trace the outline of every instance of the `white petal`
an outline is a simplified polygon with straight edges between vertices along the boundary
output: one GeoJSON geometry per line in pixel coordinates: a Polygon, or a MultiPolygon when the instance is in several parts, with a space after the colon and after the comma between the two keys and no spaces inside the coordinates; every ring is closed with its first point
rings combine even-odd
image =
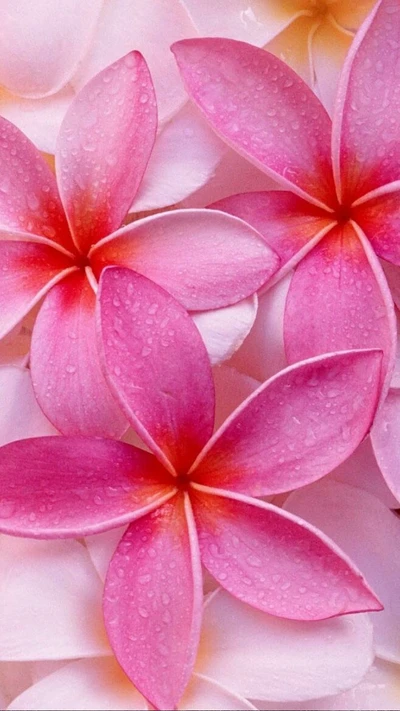
{"type": "Polygon", "coordinates": [[[252,328],[257,314],[257,297],[253,296],[231,306],[199,313],[192,313],[192,317],[202,337],[209,355],[212,365],[218,364],[231,357],[236,350],[240,347],[252,328]]]}

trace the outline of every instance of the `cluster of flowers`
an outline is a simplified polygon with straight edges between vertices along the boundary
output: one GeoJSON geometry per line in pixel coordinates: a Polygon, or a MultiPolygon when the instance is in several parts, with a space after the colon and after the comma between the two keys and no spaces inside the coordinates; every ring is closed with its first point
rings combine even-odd
{"type": "Polygon", "coordinates": [[[397,309],[400,303],[400,9],[398,0],[359,2],[332,0],[197,2],[193,0],[61,0],[55,12],[51,0],[6,0],[0,49],[0,206],[0,567],[0,706],[10,709],[264,709],[399,709],[400,693],[396,667],[400,662],[400,521],[395,510],[400,508],[400,419],[397,309]],[[42,42],[37,35],[48,23],[50,32],[42,42]]]}

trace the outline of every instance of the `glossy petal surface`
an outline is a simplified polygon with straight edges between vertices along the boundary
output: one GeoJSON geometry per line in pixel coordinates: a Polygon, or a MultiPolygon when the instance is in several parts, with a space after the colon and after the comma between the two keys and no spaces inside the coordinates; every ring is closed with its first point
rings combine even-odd
{"type": "Polygon", "coordinates": [[[102,627],[100,614],[101,596],[101,584],[83,546],[75,541],[33,541],[4,536],[0,536],[0,555],[2,574],[0,586],[0,620],[2,632],[0,642],[0,659],[13,661],[65,659],[107,654],[109,647],[102,627]]]}
{"type": "Polygon", "coordinates": [[[157,117],[154,90],[148,68],[142,56],[137,52],[131,52],[94,77],[79,93],[71,105],[63,121],[57,143],[56,170],[61,195],[75,241],[81,251],[86,254],[91,245],[119,227],[133,201],[145,170],[153,146],[157,124],[157,117]]]}
{"type": "Polygon", "coordinates": [[[276,272],[280,260],[255,230],[241,220],[219,212],[206,210],[176,210],[149,217],[127,226],[93,250],[92,263],[96,273],[107,264],[129,267],[149,278],[167,290],[188,309],[195,311],[218,308],[235,303],[251,295],[276,272]]]}
{"type": "Polygon", "coordinates": [[[378,256],[400,267],[400,242],[399,238],[400,226],[400,195],[398,191],[380,196],[370,200],[360,206],[355,212],[355,218],[362,228],[372,245],[378,256]]]}
{"type": "Polygon", "coordinates": [[[117,437],[121,436],[128,425],[110,392],[101,370],[97,347],[94,313],[95,307],[95,295],[84,274],[77,272],[52,289],[45,299],[35,323],[31,351],[31,371],[36,397],[48,418],[61,433],[117,437]]]}
{"type": "Polygon", "coordinates": [[[46,437],[22,440],[0,448],[0,478],[1,482],[0,517],[0,528],[4,533],[42,538],[59,538],[86,535],[122,525],[153,509],[174,490],[167,481],[165,471],[150,454],[121,442],[110,440],[81,437],[46,437]]]}
{"type": "Polygon", "coordinates": [[[48,165],[37,149],[19,129],[4,118],[0,118],[0,157],[1,169],[0,192],[0,227],[13,229],[20,232],[26,232],[42,236],[55,241],[70,249],[71,243],[68,227],[59,196],[55,178],[48,165]]]}
{"type": "Polygon", "coordinates": [[[107,380],[132,426],[161,460],[168,459],[181,473],[186,470],[212,433],[214,410],[214,389],[208,357],[198,332],[187,312],[165,290],[129,269],[111,268],[104,271],[101,278],[99,296],[99,330],[107,380]]]}
{"type": "Polygon", "coordinates": [[[333,469],[351,454],[367,433],[372,423],[379,394],[381,354],[375,351],[353,352],[317,358],[290,368],[264,384],[239,407],[216,434],[193,473],[194,479],[204,484],[255,496],[272,494],[293,489],[320,478],[333,469]]]}
{"type": "MultiPolygon", "coordinates": [[[[7,335],[51,288],[56,283],[69,273],[73,265],[70,259],[47,243],[24,241],[0,240],[0,337],[7,335]]],[[[30,235],[24,235],[28,240],[30,235]]]]}
{"type": "Polygon", "coordinates": [[[398,605],[400,590],[400,562],[398,556],[400,541],[400,521],[396,514],[387,509],[385,505],[366,492],[337,482],[324,481],[290,495],[285,504],[286,509],[310,522],[332,538],[347,553],[373,586],[385,608],[379,613],[372,616],[374,627],[374,642],[377,654],[393,662],[400,663],[400,616],[398,605]]]}
{"type": "Polygon", "coordinates": [[[192,498],[203,564],[222,586],[237,598],[259,609],[279,617],[301,620],[317,620],[358,611],[376,610],[381,609],[381,605],[360,574],[328,538],[324,538],[316,528],[307,527],[303,521],[261,501],[205,487],[200,492],[197,488],[192,498]]]}
{"type": "Polygon", "coordinates": [[[173,50],[190,96],[204,113],[215,130],[233,147],[286,186],[291,188],[297,193],[323,203],[328,203],[332,201],[333,181],[329,147],[330,129],[330,119],[319,101],[303,81],[285,64],[269,53],[246,44],[229,40],[207,38],[201,39],[185,40],[174,45],[173,50]],[[299,106],[303,107],[303,113],[299,111],[299,106]]]}
{"type": "Polygon", "coordinates": [[[277,702],[296,701],[339,692],[358,683],[372,662],[373,654],[372,623],[367,615],[356,615],[315,622],[304,622],[277,618],[248,606],[220,589],[205,605],[198,668],[201,672],[212,677],[232,690],[248,698],[266,699],[277,702]],[[307,674],[304,669],[304,659],[307,659],[307,674]]]}
{"type": "Polygon", "coordinates": [[[389,487],[399,502],[400,500],[400,453],[398,445],[398,439],[400,431],[400,393],[392,390],[389,393],[376,420],[372,433],[372,442],[375,455],[381,471],[389,487]]]}
{"type": "Polygon", "coordinates": [[[398,135],[398,118],[400,107],[400,89],[398,83],[400,68],[400,8],[396,0],[384,0],[376,5],[358,33],[346,58],[339,85],[333,128],[333,155],[337,182],[341,187],[341,193],[349,203],[368,192],[398,179],[400,167],[400,151],[398,135]]]}
{"type": "Polygon", "coordinates": [[[196,654],[200,631],[202,596],[202,581],[198,545],[189,501],[179,496],[149,515],[132,524],[122,539],[112,560],[107,575],[104,596],[104,613],[107,631],[112,646],[119,662],[132,681],[151,703],[159,708],[176,708],[191,674],[196,654]]]}
{"type": "Polygon", "coordinates": [[[343,227],[337,227],[316,246],[299,264],[293,277],[286,302],[285,321],[285,344],[288,361],[292,362],[318,354],[337,350],[357,348],[381,348],[384,352],[382,374],[384,378],[393,368],[396,343],[396,327],[392,300],[380,264],[366,241],[361,242],[350,224],[343,227]]]}
{"type": "Polygon", "coordinates": [[[26,0],[20,0],[17,4],[10,0],[5,0],[2,4],[2,31],[0,43],[0,82],[14,93],[32,97],[39,97],[56,91],[70,79],[90,41],[101,6],[101,0],[87,0],[83,3],[78,0],[58,0],[56,5],[50,0],[35,0],[34,4],[26,0]]]}
{"type": "Polygon", "coordinates": [[[191,313],[192,318],[201,336],[209,356],[212,365],[218,364],[230,358],[241,345],[251,331],[257,314],[257,297],[254,295],[235,304],[223,308],[191,313]]]}

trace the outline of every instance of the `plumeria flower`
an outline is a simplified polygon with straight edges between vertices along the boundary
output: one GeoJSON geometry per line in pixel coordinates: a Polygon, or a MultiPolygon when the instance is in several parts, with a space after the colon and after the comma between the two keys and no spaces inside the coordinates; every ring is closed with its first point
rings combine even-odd
{"type": "Polygon", "coordinates": [[[201,622],[202,579],[200,559],[217,581],[236,597],[265,612],[290,619],[316,620],[356,611],[381,609],[380,603],[350,561],[316,529],[262,501],[252,498],[294,489],[319,478],[343,461],[364,437],[373,418],[379,394],[381,353],[374,351],[351,352],[320,357],[292,367],[254,392],[213,437],[214,391],[209,359],[196,328],[185,309],[165,290],[132,270],[118,267],[104,270],[100,284],[98,324],[108,382],[127,418],[153,454],[121,442],[98,438],[50,437],[27,439],[7,445],[0,450],[2,503],[0,528],[4,533],[41,538],[65,538],[89,535],[130,523],[110,563],[105,586],[103,607],[108,636],[119,663],[143,695],[158,707],[175,707],[184,691],[196,658],[201,622]]]}
{"type": "Polygon", "coordinates": [[[355,32],[376,0],[285,0],[232,0],[229,5],[229,10],[222,4],[208,2],[199,4],[196,0],[183,0],[199,30],[205,36],[226,37],[244,41],[259,46],[263,46],[294,68],[320,96],[328,110],[332,107],[339,73],[355,32]]]}
{"type": "Polygon", "coordinates": [[[396,345],[396,327],[392,301],[385,277],[376,255],[395,264],[400,264],[398,232],[399,143],[397,79],[399,75],[400,59],[397,37],[400,26],[400,7],[396,0],[380,0],[357,34],[343,66],[332,125],[328,115],[314,94],[290,68],[269,53],[240,42],[213,38],[184,40],[173,47],[189,93],[215,130],[233,147],[280,183],[281,191],[239,195],[217,203],[218,207],[240,216],[258,228],[282,258],[281,277],[296,267],[286,299],[285,318],[285,347],[289,362],[331,350],[377,346],[384,349],[387,385],[393,368],[396,345]]]}
{"type": "Polygon", "coordinates": [[[96,282],[103,267],[108,264],[124,264],[159,281],[191,310],[203,311],[233,304],[252,294],[277,269],[278,259],[258,234],[241,221],[220,213],[213,216],[206,210],[171,211],[135,221],[118,230],[138,189],[153,146],[157,122],[154,91],[146,63],[139,53],[131,53],[104,70],[87,84],[70,106],[59,134],[56,161],[57,181],[37,150],[17,128],[3,119],[0,123],[0,156],[2,171],[0,193],[1,257],[0,284],[0,336],[4,336],[45,296],[33,330],[30,365],[37,398],[46,415],[61,432],[119,436],[127,426],[104,382],[96,350],[94,316],[96,282]]]}
{"type": "MultiPolygon", "coordinates": [[[[0,536],[0,565],[8,584],[0,586],[0,616],[2,631],[0,643],[0,687],[4,695],[3,706],[12,709],[132,709],[148,709],[148,704],[122,671],[107,642],[101,615],[101,583],[85,547],[75,541],[32,541],[0,536]]],[[[354,615],[316,622],[302,622],[277,619],[254,609],[220,589],[205,599],[199,652],[188,687],[179,704],[179,709],[245,709],[253,707],[243,696],[262,699],[297,700],[346,691],[360,681],[371,663],[373,656],[372,626],[367,614],[354,615]],[[303,666],[304,654],[309,661],[309,672],[305,676],[303,666]],[[293,671],[289,680],[287,673],[288,667],[293,671]]]]}

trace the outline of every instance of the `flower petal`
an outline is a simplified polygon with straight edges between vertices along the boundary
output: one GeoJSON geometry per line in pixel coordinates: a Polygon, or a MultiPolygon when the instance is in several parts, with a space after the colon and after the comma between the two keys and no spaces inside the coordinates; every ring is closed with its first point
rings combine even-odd
{"type": "Polygon", "coordinates": [[[394,363],[396,344],[396,322],[392,299],[380,265],[364,236],[347,223],[331,231],[302,261],[297,267],[290,285],[285,309],[285,347],[288,360],[292,362],[330,351],[358,348],[381,348],[384,353],[382,378],[390,379],[394,363]]]}
{"type": "Polygon", "coordinates": [[[400,593],[400,564],[398,553],[400,542],[400,519],[377,499],[366,492],[338,482],[325,481],[291,494],[285,503],[285,509],[303,518],[332,538],[351,558],[365,575],[376,591],[384,607],[383,611],[373,616],[375,649],[378,655],[390,661],[400,663],[400,614],[398,604],[400,593]]]}
{"type": "Polygon", "coordinates": [[[120,664],[131,680],[149,701],[158,708],[175,708],[189,680],[195,659],[199,640],[203,597],[201,569],[197,540],[189,498],[179,496],[153,513],[130,525],[119,546],[110,564],[106,580],[103,605],[106,626],[110,642],[120,664]]]}
{"type": "Polygon", "coordinates": [[[152,510],[175,492],[165,471],[151,454],[121,442],[99,438],[73,437],[44,437],[17,441],[0,448],[0,479],[2,483],[0,505],[0,528],[3,533],[41,538],[64,538],[88,535],[122,525],[152,510]]]}
{"type": "Polygon", "coordinates": [[[12,0],[5,0],[2,4],[2,29],[0,45],[0,83],[16,94],[35,98],[53,93],[66,84],[71,77],[89,44],[103,0],[92,0],[82,3],[78,0],[59,0],[55,8],[53,0],[35,0],[34,4],[26,0],[20,0],[17,6],[12,0]]]}
{"type": "Polygon", "coordinates": [[[225,150],[225,146],[210,128],[196,108],[188,104],[161,130],[156,140],[154,148],[141,184],[132,206],[129,212],[139,212],[167,206],[180,202],[201,187],[212,177],[219,162],[225,150]]]}
{"type": "Polygon", "coordinates": [[[377,351],[350,351],[345,353],[319,357],[290,367],[261,386],[234,412],[209,443],[192,469],[195,480],[208,485],[255,496],[274,494],[300,487],[329,473],[352,453],[368,432],[373,420],[379,394],[381,353],[377,351]]]}
{"type": "Polygon", "coordinates": [[[138,189],[153,147],[157,125],[157,111],[153,85],[145,60],[138,52],[131,52],[95,76],[79,93],[72,103],[63,121],[57,143],[56,170],[61,196],[76,244],[83,253],[87,253],[91,245],[120,227],[138,189]]]}
{"type": "Polygon", "coordinates": [[[206,603],[204,611],[198,670],[212,677],[237,693],[249,698],[266,699],[277,702],[302,700],[337,693],[353,686],[359,682],[372,662],[373,656],[372,624],[367,614],[313,622],[290,621],[272,617],[246,605],[220,589],[206,603]],[[307,674],[304,668],[305,659],[307,664],[307,674]]]}
{"type": "Polygon", "coordinates": [[[308,86],[286,65],[271,54],[247,44],[231,40],[207,38],[186,40],[176,43],[172,48],[175,55],[189,94],[206,116],[211,125],[224,140],[283,185],[316,204],[332,202],[334,193],[329,141],[331,126],[329,116],[308,86]]]}
{"type": "Polygon", "coordinates": [[[110,711],[148,711],[148,704],[142,696],[129,681],[117,662],[114,658],[99,658],[95,659],[82,659],[68,663],[61,668],[30,687],[13,701],[8,710],[28,711],[35,708],[44,711],[54,711],[54,708],[75,711],[110,711]]]}
{"type": "Polygon", "coordinates": [[[227,365],[219,365],[213,369],[216,397],[216,413],[215,417],[216,423],[216,427],[219,427],[236,408],[260,386],[259,382],[227,365]]]}
{"type": "Polygon", "coordinates": [[[396,0],[384,0],[376,5],[358,32],[345,61],[340,79],[333,123],[332,150],[336,183],[339,188],[339,195],[346,199],[347,204],[377,188],[398,179],[400,162],[398,134],[398,115],[400,108],[400,92],[396,89],[400,70],[400,53],[399,49],[400,27],[400,7],[396,0]]]}
{"type": "Polygon", "coordinates": [[[155,454],[170,469],[169,461],[182,473],[188,468],[212,433],[214,412],[214,388],[209,360],[199,334],[189,315],[168,293],[144,277],[124,268],[108,268],[102,273],[99,291],[99,330],[107,380],[132,426],[155,454]]]}
{"type": "Polygon", "coordinates": [[[56,431],[45,417],[38,404],[34,395],[29,371],[15,366],[2,366],[0,370],[0,400],[2,404],[2,416],[0,422],[0,446],[19,439],[57,434],[56,431]]]}
{"type": "Polygon", "coordinates": [[[95,295],[84,274],[77,272],[52,289],[43,303],[34,327],[31,350],[31,373],[36,396],[46,416],[61,433],[120,437],[128,425],[110,392],[102,373],[97,348],[94,314],[95,306],[95,295]]]}
{"type": "Polygon", "coordinates": [[[257,313],[257,298],[255,295],[232,305],[218,309],[191,313],[192,318],[202,338],[212,365],[220,363],[231,357],[247,337],[253,326],[257,313]]]}
{"type": "Polygon", "coordinates": [[[69,249],[72,245],[67,224],[59,196],[55,178],[48,165],[37,149],[19,129],[4,118],[0,118],[0,159],[1,169],[0,192],[0,228],[4,229],[11,228],[21,232],[26,232],[45,237],[58,243],[69,249]]]}
{"type": "Polygon", "coordinates": [[[85,543],[92,561],[102,581],[105,580],[109,564],[119,542],[123,536],[126,530],[126,527],[120,527],[105,531],[94,536],[89,536],[85,539],[85,543]]]}
{"type": "MultiPolygon", "coordinates": [[[[341,70],[347,53],[352,41],[351,35],[340,30],[329,19],[325,22],[321,23],[319,27],[312,37],[311,49],[312,55],[312,63],[315,74],[314,85],[314,89],[330,115],[334,114],[334,110],[341,70]]],[[[333,6],[329,6],[330,13],[333,14],[334,10],[333,6]]]]}
{"type": "Polygon", "coordinates": [[[195,311],[218,308],[235,303],[251,295],[276,272],[279,262],[277,255],[272,251],[258,233],[239,219],[217,211],[205,210],[175,210],[145,218],[126,226],[99,245],[91,253],[91,260],[96,274],[105,266],[111,264],[128,267],[144,275],[167,290],[188,309],[195,311]]]}
{"type": "Polygon", "coordinates": [[[159,118],[161,122],[168,120],[185,102],[187,98],[180,81],[176,67],[170,52],[170,45],[179,39],[196,35],[196,30],[182,2],[178,0],[152,0],[151,4],[146,0],[115,0],[103,4],[103,9],[92,46],[73,82],[75,88],[81,88],[93,76],[106,66],[118,59],[124,54],[133,50],[140,50],[148,63],[155,86],[159,111],[159,118]]]}
{"type": "Polygon", "coordinates": [[[399,242],[400,220],[400,192],[396,191],[369,200],[358,207],[355,211],[355,219],[361,227],[371,243],[378,256],[398,266],[400,265],[400,246],[399,242]]]}
{"type": "Polygon", "coordinates": [[[281,261],[279,270],[274,279],[278,279],[298,262],[307,250],[311,249],[315,242],[315,238],[320,239],[319,234],[325,230],[332,222],[327,213],[305,201],[292,193],[284,191],[269,191],[267,192],[255,192],[233,195],[215,203],[209,207],[237,216],[256,229],[278,255],[281,261]]]}
{"type": "Polygon", "coordinates": [[[109,648],[101,621],[101,583],[83,546],[75,541],[30,541],[4,536],[0,536],[0,555],[2,574],[0,589],[0,623],[2,631],[0,642],[0,660],[64,659],[109,654],[109,648]]]}
{"type": "Polygon", "coordinates": [[[0,239],[0,260],[1,264],[0,277],[0,337],[7,335],[57,282],[65,278],[70,272],[75,270],[71,261],[67,256],[52,247],[50,242],[29,241],[30,235],[21,235],[27,241],[16,241],[5,239],[0,239]]]}
{"type": "Polygon", "coordinates": [[[240,697],[227,688],[225,688],[211,678],[206,677],[200,674],[194,673],[182,699],[179,705],[179,709],[183,711],[192,711],[194,708],[197,711],[209,711],[210,709],[217,711],[242,711],[251,710],[256,711],[256,707],[242,697],[240,697]]]}
{"type": "Polygon", "coordinates": [[[374,452],[380,469],[385,479],[388,486],[396,498],[400,501],[400,453],[398,445],[398,440],[400,429],[400,392],[391,390],[388,395],[377,417],[371,434],[371,438],[374,452]]]}
{"type": "Polygon", "coordinates": [[[358,611],[381,610],[381,605],[359,572],[334,544],[315,528],[308,526],[300,519],[264,502],[237,494],[195,484],[191,490],[192,500],[203,564],[222,586],[242,601],[275,616],[300,620],[317,620],[358,611]]]}

